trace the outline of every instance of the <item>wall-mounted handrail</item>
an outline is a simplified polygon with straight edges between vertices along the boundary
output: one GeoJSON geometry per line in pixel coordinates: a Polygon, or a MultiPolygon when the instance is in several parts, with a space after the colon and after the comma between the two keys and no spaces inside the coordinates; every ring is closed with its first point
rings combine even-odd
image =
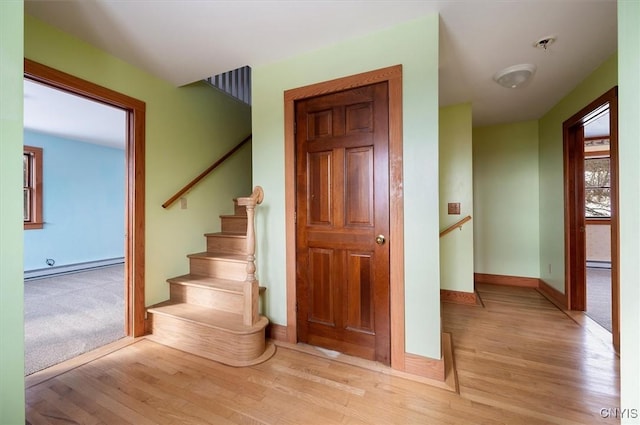
{"type": "Polygon", "coordinates": [[[464,224],[472,219],[473,218],[469,215],[450,226],[444,230],[440,232],[440,237],[442,237],[451,232],[457,228],[461,229],[464,224]]]}
{"type": "Polygon", "coordinates": [[[211,172],[242,147],[246,143],[252,138],[252,135],[249,135],[233,148],[221,157],[209,167],[186,185],[179,191],[162,204],[162,208],[167,208],[188,191],[211,172]]]}

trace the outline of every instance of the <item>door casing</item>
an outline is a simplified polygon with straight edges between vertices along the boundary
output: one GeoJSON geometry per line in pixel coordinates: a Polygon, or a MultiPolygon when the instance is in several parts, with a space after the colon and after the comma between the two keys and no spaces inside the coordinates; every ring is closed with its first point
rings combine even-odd
{"type": "Polygon", "coordinates": [[[296,227],[294,219],[296,201],[295,174],[295,136],[294,132],[295,114],[295,101],[306,98],[386,81],[389,88],[389,187],[390,229],[388,241],[390,245],[390,310],[391,368],[405,370],[405,309],[404,276],[404,234],[402,155],[402,65],[389,67],[285,91],[284,96],[285,124],[285,209],[288,215],[285,221],[286,237],[287,337],[288,342],[297,343],[296,282],[296,227]]]}
{"type": "Polygon", "coordinates": [[[145,206],[144,202],[145,196],[144,162],[145,150],[145,103],[141,101],[28,59],[24,59],[24,77],[58,89],[125,110],[127,122],[127,133],[125,149],[126,164],[125,235],[125,335],[135,337],[145,335],[145,286],[144,282],[145,260],[145,206]]]}
{"type": "Polygon", "coordinates": [[[584,153],[583,138],[581,134],[585,118],[593,111],[605,104],[609,103],[610,126],[611,202],[612,206],[611,233],[612,337],[614,349],[619,352],[620,340],[619,293],[619,236],[618,197],[618,118],[617,87],[614,87],[589,104],[563,123],[564,196],[565,216],[565,288],[566,304],[570,310],[584,310],[586,306],[586,276],[584,267],[586,263],[584,200],[584,153]]]}

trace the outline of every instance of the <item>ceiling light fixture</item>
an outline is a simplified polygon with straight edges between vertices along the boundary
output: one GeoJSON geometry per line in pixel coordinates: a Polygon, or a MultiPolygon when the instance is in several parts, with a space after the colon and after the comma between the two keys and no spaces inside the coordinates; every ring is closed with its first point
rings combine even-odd
{"type": "Polygon", "coordinates": [[[532,64],[519,64],[504,69],[496,73],[493,78],[497,83],[506,88],[519,88],[524,86],[530,79],[536,71],[536,66],[532,64]]]}

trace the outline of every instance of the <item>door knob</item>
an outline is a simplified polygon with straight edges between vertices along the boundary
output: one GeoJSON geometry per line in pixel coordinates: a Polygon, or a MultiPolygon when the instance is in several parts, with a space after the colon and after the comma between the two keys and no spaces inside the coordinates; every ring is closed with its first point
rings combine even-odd
{"type": "Polygon", "coordinates": [[[385,236],[380,234],[381,235],[376,236],[375,240],[376,244],[381,245],[383,245],[385,242],[386,241],[385,236]]]}

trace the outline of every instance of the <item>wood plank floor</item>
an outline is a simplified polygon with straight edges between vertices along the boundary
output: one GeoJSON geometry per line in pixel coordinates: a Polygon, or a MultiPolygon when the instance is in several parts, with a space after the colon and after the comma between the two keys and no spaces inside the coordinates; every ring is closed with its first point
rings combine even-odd
{"type": "Polygon", "coordinates": [[[600,416],[600,409],[619,407],[619,362],[609,345],[557,309],[533,289],[479,285],[478,290],[485,307],[443,304],[443,331],[452,333],[460,394],[399,377],[323,358],[295,350],[279,347],[275,356],[265,363],[247,368],[232,368],[169,348],[144,339],[50,379],[27,388],[27,421],[31,424],[451,424],[566,424],[619,423],[600,416]]]}

